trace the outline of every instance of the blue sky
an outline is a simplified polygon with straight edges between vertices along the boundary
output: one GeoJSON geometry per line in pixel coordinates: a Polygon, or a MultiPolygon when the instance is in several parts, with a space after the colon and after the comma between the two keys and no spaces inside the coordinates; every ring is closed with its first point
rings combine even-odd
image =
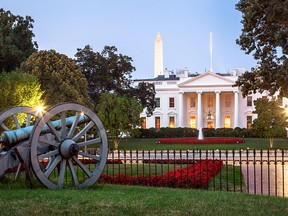
{"type": "Polygon", "coordinates": [[[54,49],[58,52],[73,58],[78,48],[82,48],[86,45],[91,45],[94,51],[102,51],[105,45],[116,46],[119,53],[132,57],[136,71],[132,73],[133,78],[152,78],[154,74],[154,42],[158,32],[162,35],[164,53],[164,67],[174,71],[178,68],[187,68],[192,72],[202,73],[210,68],[210,32],[213,32],[213,71],[223,73],[235,67],[244,67],[248,70],[257,64],[252,56],[246,55],[234,41],[239,37],[242,28],[241,19],[241,13],[234,8],[238,0],[111,0],[51,0],[47,1],[31,0],[0,0],[0,7],[6,10],[10,10],[13,14],[24,16],[29,15],[35,20],[33,31],[40,50],[54,49]]]}

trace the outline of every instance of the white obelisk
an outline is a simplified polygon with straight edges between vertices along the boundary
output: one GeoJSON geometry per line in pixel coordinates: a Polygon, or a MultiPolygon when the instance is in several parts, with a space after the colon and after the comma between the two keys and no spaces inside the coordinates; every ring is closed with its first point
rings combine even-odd
{"type": "Polygon", "coordinates": [[[212,56],[212,50],[213,52],[212,47],[212,42],[213,44],[212,36],[212,32],[210,32],[210,72],[214,72],[213,71],[212,61],[213,63],[212,59],[213,61],[212,56]]]}
{"type": "Polygon", "coordinates": [[[154,77],[158,77],[158,75],[163,75],[163,46],[161,37],[159,31],[158,33],[155,41],[154,54],[154,77]]]}

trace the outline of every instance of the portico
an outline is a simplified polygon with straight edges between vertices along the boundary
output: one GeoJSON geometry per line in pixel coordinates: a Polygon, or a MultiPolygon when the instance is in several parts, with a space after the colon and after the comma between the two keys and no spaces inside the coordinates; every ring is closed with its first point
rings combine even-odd
{"type": "Polygon", "coordinates": [[[223,128],[238,127],[239,103],[239,93],[231,91],[224,92],[218,91],[199,91],[195,92],[181,92],[179,99],[179,127],[190,127],[199,129],[200,128],[223,128]]]}
{"type": "Polygon", "coordinates": [[[196,127],[197,129],[202,128],[209,128],[238,127],[239,105],[239,90],[231,85],[233,85],[232,81],[210,72],[208,72],[196,77],[193,77],[183,82],[178,84],[179,90],[179,127],[196,127]]]}

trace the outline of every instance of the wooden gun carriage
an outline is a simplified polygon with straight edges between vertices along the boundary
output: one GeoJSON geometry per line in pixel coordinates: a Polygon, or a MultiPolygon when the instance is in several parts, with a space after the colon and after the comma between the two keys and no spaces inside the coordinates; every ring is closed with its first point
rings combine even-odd
{"type": "Polygon", "coordinates": [[[108,143],[106,133],[102,123],[95,113],[86,107],[73,103],[63,103],[54,106],[44,112],[25,106],[16,107],[3,111],[0,115],[0,125],[3,132],[0,139],[1,144],[0,153],[0,176],[5,175],[6,172],[12,168],[18,168],[14,176],[17,178],[22,167],[26,167],[26,176],[31,179],[32,172],[42,184],[49,188],[53,189],[66,187],[75,188],[79,188],[92,186],[99,178],[105,166],[108,154],[108,143]],[[91,153],[84,150],[91,147],[100,149],[97,153],[91,153]]]}

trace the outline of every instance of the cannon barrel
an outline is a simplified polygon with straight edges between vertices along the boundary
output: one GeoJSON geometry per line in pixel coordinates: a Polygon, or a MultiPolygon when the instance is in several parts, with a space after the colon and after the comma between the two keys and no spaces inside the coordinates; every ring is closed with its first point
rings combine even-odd
{"type": "MultiPolygon", "coordinates": [[[[31,126],[27,127],[3,132],[0,138],[0,143],[9,148],[14,146],[20,142],[28,140],[32,131],[34,126],[31,126]]],[[[62,126],[61,120],[57,120],[51,122],[54,128],[58,130],[60,130],[62,126]]],[[[75,120],[76,116],[72,116],[65,119],[66,121],[66,126],[68,127],[72,125],[75,120]]],[[[89,118],[88,117],[84,115],[80,115],[78,122],[78,124],[82,124],[88,122],[89,118]]],[[[43,126],[42,132],[43,134],[48,133],[50,132],[50,128],[46,124],[44,128],[43,126]]]]}
{"type": "Polygon", "coordinates": [[[108,142],[106,132],[102,123],[96,114],[90,109],[79,104],[66,102],[53,106],[45,112],[37,112],[33,108],[21,106],[8,109],[0,113],[0,127],[6,132],[0,133],[0,177],[9,169],[18,166],[15,176],[16,179],[25,164],[26,170],[26,176],[32,185],[32,174],[45,186],[52,189],[56,189],[65,187],[82,188],[92,186],[100,177],[105,167],[108,155],[108,142]],[[15,129],[10,129],[5,124],[7,119],[13,121],[15,129]],[[99,151],[95,152],[86,151],[88,147],[96,145],[99,151]],[[27,115],[26,123],[20,124],[19,118],[23,116],[19,114],[27,115]],[[37,119],[31,127],[31,119],[37,119]],[[82,170],[80,175],[78,175],[78,170],[82,170]],[[68,180],[65,176],[71,176],[68,180]]]}

